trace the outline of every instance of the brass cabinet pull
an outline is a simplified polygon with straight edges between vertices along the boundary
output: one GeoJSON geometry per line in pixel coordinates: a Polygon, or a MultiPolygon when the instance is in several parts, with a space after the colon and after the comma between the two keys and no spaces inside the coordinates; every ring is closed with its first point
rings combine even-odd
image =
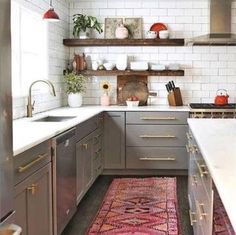
{"type": "Polygon", "coordinates": [[[191,140],[192,139],[192,135],[188,132],[186,134],[188,140],[191,140]]]}
{"type": "Polygon", "coordinates": [[[203,216],[204,217],[208,214],[204,212],[204,204],[202,203],[198,203],[200,202],[196,201],[196,205],[199,217],[199,220],[203,220],[203,216]]]}
{"type": "Polygon", "coordinates": [[[143,158],[139,158],[139,160],[144,161],[174,161],[177,159],[174,157],[166,157],[168,158],[162,157],[152,157],[154,158],[148,157],[141,157],[143,158]]]}
{"type": "Polygon", "coordinates": [[[143,138],[176,138],[176,136],[172,135],[141,135],[138,137],[143,138]]]}
{"type": "Polygon", "coordinates": [[[193,146],[194,150],[195,153],[199,153],[199,150],[197,146],[195,145],[193,146]]]}
{"type": "Polygon", "coordinates": [[[196,215],[196,213],[191,211],[190,209],[189,212],[190,222],[191,226],[195,225],[193,224],[197,222],[196,215]]]}
{"type": "Polygon", "coordinates": [[[176,120],[176,117],[140,117],[141,120],[176,120]]]}
{"type": "Polygon", "coordinates": [[[36,158],[36,159],[29,163],[23,166],[18,167],[18,172],[21,173],[25,171],[34,165],[48,156],[48,154],[46,153],[44,154],[37,155],[39,156],[36,158]]]}
{"type": "Polygon", "coordinates": [[[199,172],[200,176],[203,177],[204,177],[204,176],[209,174],[207,170],[206,169],[206,165],[202,164],[203,165],[199,164],[196,160],[196,162],[199,172]]]}
{"type": "Polygon", "coordinates": [[[196,185],[196,187],[198,183],[197,179],[197,176],[195,175],[193,175],[192,178],[192,185],[196,185]]]}
{"type": "Polygon", "coordinates": [[[192,153],[192,147],[187,144],[186,147],[186,149],[188,153],[192,153]]]}
{"type": "Polygon", "coordinates": [[[27,189],[30,193],[31,192],[32,195],[36,195],[35,194],[37,190],[38,186],[37,184],[32,184],[31,186],[27,187],[27,189]]]}
{"type": "Polygon", "coordinates": [[[81,145],[83,146],[82,147],[87,150],[88,148],[88,144],[86,143],[81,145]]]}

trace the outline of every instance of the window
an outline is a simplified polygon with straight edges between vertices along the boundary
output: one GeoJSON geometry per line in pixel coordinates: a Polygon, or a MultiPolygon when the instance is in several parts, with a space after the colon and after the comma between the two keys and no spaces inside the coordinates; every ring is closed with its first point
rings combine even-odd
{"type": "Polygon", "coordinates": [[[11,19],[12,47],[12,93],[14,97],[19,96],[25,96],[28,92],[29,87],[32,82],[38,79],[47,79],[48,77],[47,35],[47,23],[43,21],[41,15],[24,7],[18,3],[12,0],[11,19]]]}

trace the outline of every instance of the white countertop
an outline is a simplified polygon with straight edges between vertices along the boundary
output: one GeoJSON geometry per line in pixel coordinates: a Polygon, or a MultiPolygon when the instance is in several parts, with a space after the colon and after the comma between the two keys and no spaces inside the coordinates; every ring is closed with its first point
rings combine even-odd
{"type": "Polygon", "coordinates": [[[236,231],[236,165],[236,153],[235,149],[236,145],[236,119],[188,119],[189,125],[197,142],[203,156],[209,169],[211,175],[228,215],[234,229],[236,231]]]}
{"type": "Polygon", "coordinates": [[[85,106],[78,108],[72,108],[66,107],[60,108],[39,114],[36,115],[32,118],[24,118],[13,121],[13,151],[15,156],[38,144],[55,136],[98,114],[104,111],[177,111],[189,111],[189,108],[186,106],[177,107],[163,106],[146,106],[136,107],[130,108],[126,106],[109,106],[105,107],[99,106],[85,106]],[[32,122],[33,120],[38,119],[42,117],[49,116],[47,115],[60,116],[76,116],[76,118],[61,122],[32,122]]]}

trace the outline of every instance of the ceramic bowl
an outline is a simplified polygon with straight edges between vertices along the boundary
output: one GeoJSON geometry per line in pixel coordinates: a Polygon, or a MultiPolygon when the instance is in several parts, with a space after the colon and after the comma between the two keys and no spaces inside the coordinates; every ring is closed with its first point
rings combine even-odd
{"type": "Polygon", "coordinates": [[[137,107],[139,105],[139,101],[126,101],[127,107],[137,107]]]}
{"type": "Polygon", "coordinates": [[[167,39],[169,36],[169,31],[167,30],[161,30],[159,33],[159,38],[162,39],[167,39]]]}
{"type": "Polygon", "coordinates": [[[111,63],[107,62],[109,63],[104,63],[103,66],[104,66],[106,70],[113,70],[115,66],[115,64],[111,63]]]}

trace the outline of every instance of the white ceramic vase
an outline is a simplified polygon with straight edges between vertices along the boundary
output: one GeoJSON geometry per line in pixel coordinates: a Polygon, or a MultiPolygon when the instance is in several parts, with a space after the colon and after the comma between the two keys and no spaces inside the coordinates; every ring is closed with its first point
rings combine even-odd
{"type": "Polygon", "coordinates": [[[80,107],[82,104],[82,94],[80,93],[69,93],[68,96],[68,105],[71,107],[80,107]]]}

